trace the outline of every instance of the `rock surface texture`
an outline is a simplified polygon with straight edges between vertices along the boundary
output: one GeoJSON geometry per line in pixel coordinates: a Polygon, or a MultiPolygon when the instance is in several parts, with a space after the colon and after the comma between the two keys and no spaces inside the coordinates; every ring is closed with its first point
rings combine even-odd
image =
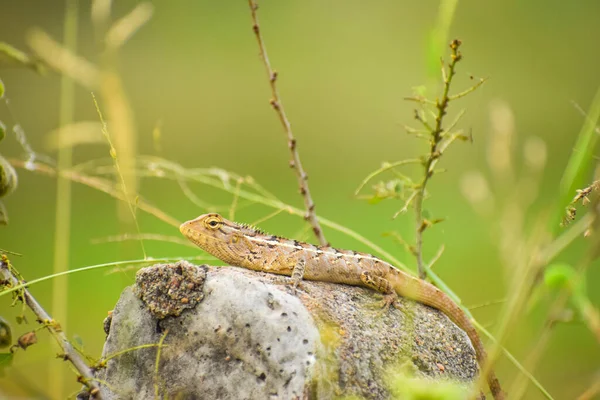
{"type": "Polygon", "coordinates": [[[155,345],[129,351],[109,360],[106,367],[98,372],[98,378],[108,383],[103,389],[103,399],[137,399],[160,398],[195,399],[276,399],[333,398],[352,394],[371,399],[390,398],[386,379],[388,368],[408,365],[415,376],[469,383],[478,375],[475,354],[466,335],[437,310],[408,301],[402,301],[402,310],[393,309],[386,311],[369,307],[376,301],[374,292],[368,289],[318,282],[303,281],[297,292],[289,285],[288,278],[230,267],[195,266],[183,261],[169,265],[157,265],[139,270],[135,286],[125,289],[113,313],[102,357],[141,345],[155,345]]]}

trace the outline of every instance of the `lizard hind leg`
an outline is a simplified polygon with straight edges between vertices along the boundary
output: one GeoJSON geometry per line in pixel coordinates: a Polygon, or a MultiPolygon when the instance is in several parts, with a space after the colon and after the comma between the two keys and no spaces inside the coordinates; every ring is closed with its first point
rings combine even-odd
{"type": "Polygon", "coordinates": [[[390,306],[399,309],[400,305],[398,301],[398,296],[390,283],[387,279],[374,275],[366,270],[361,273],[360,279],[365,286],[374,290],[380,293],[381,301],[375,303],[374,306],[382,308],[386,311],[390,306]]]}

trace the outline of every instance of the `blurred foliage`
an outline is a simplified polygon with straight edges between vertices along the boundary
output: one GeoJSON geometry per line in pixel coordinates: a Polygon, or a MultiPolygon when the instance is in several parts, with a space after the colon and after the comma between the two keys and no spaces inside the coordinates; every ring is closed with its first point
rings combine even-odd
{"type": "MultiPolygon", "coordinates": [[[[353,229],[414,269],[413,256],[382,232],[396,231],[408,240],[413,237],[412,215],[391,220],[399,205],[381,201],[376,208],[351,196],[360,181],[384,161],[408,159],[419,154],[420,141],[404,135],[402,126],[412,119],[414,105],[403,101],[414,86],[426,80],[440,55],[433,42],[444,50],[448,38],[460,37],[466,57],[456,77],[458,87],[470,86],[470,70],[491,78],[482,89],[461,101],[466,112],[460,125],[473,135],[473,144],[455,147],[444,158],[445,173],[432,182],[425,207],[448,221],[426,233],[424,257],[432,260],[442,243],[446,247],[434,270],[468,305],[504,298],[515,271],[510,256],[517,257],[515,243],[524,243],[536,220],[555,212],[557,203],[577,195],[561,188],[561,178],[572,154],[581,154],[590,167],[597,162],[598,150],[575,142],[583,124],[594,141],[594,109],[584,117],[570,102],[588,110],[600,82],[597,77],[600,3],[592,2],[452,2],[383,2],[367,5],[358,1],[313,2],[261,2],[261,26],[272,62],[280,77],[279,89],[294,130],[318,214],[353,229]]],[[[158,156],[189,168],[228,170],[250,180],[286,203],[302,208],[295,178],[287,166],[289,156],[285,136],[269,105],[269,91],[253,37],[246,3],[204,2],[155,2],[152,19],[112,55],[135,116],[137,154],[158,156]]],[[[42,76],[3,63],[0,57],[0,75],[7,88],[0,106],[0,119],[7,127],[1,150],[6,158],[31,157],[32,150],[22,148],[23,136],[36,152],[56,159],[56,143],[50,133],[60,128],[57,102],[60,77],[50,72],[42,76]]],[[[21,169],[18,190],[3,200],[11,213],[11,225],[0,229],[0,247],[25,254],[17,263],[28,281],[50,274],[54,247],[56,179],[21,169]]],[[[137,235],[135,229],[124,227],[115,200],[88,186],[74,184],[72,205],[71,268],[143,257],[138,246],[103,239],[120,234],[137,235]]],[[[534,374],[556,399],[570,399],[585,391],[596,376],[600,349],[585,323],[557,324],[534,374]]],[[[107,275],[99,268],[71,275],[67,292],[70,317],[68,334],[81,336],[87,352],[98,357],[104,338],[102,320],[113,307],[123,287],[133,281],[133,271],[107,275]]],[[[175,179],[160,179],[160,169],[152,171],[146,166],[147,175],[140,180],[140,198],[180,222],[210,209],[229,210],[235,195],[193,180],[183,184],[175,179]]],[[[24,0],[0,6],[4,10],[0,38],[14,49],[27,49],[26,38],[35,26],[60,41],[64,11],[53,2],[24,0]]],[[[0,394],[35,397],[47,386],[48,370],[59,367],[50,337],[40,335],[38,344],[12,360],[13,366],[0,381],[0,394]]],[[[542,297],[521,321],[505,344],[520,359],[525,359],[547,317],[550,300],[542,297]]],[[[97,158],[111,161],[107,144],[96,144],[98,126],[89,125],[89,139],[73,137],[73,162],[84,170],[97,158]]],[[[80,7],[79,54],[98,66],[109,61],[99,49],[99,33],[88,23],[91,10],[80,7]]],[[[307,239],[304,221],[284,211],[260,224],[262,228],[279,235],[307,239]]],[[[88,89],[77,87],[74,123],[99,120],[88,89]]],[[[147,242],[146,251],[152,257],[198,255],[198,251],[168,241],[147,242]]],[[[140,233],[178,236],[177,228],[149,215],[138,213],[140,233]]],[[[238,221],[254,222],[274,211],[241,198],[236,211],[238,221]]],[[[325,225],[326,238],[337,247],[368,250],[365,245],[325,225]]],[[[385,197],[402,197],[403,178],[399,175],[394,183],[376,183],[374,203],[385,197]]],[[[477,319],[493,331],[500,309],[492,306],[473,311],[477,319]]],[[[586,241],[581,237],[556,261],[571,264],[584,252],[586,241]]],[[[51,304],[50,283],[43,281],[30,289],[42,304],[51,304]]],[[[507,383],[518,374],[513,366],[501,357],[497,374],[507,383]]],[[[9,307],[9,295],[0,298],[1,315],[12,322],[22,310],[9,307]]],[[[600,284],[599,268],[590,268],[583,285],[592,288],[600,284]]],[[[136,2],[115,2],[114,18],[125,16],[136,2]]],[[[567,273],[549,269],[545,278],[551,282],[570,282],[567,273]]],[[[588,306],[600,303],[600,292],[587,289],[588,306]]],[[[586,171],[580,178],[579,190],[594,180],[586,171]]],[[[535,389],[529,388],[524,398],[542,398],[535,389]]],[[[14,338],[32,327],[14,326],[14,338]]],[[[67,372],[68,389],[76,390],[78,385],[67,372]]],[[[407,173],[416,172],[419,165],[407,167],[407,173]]],[[[122,35],[110,43],[122,44],[122,35]]]]}
{"type": "MultiPolygon", "coordinates": [[[[44,72],[43,64],[26,53],[4,42],[0,42],[0,68],[11,67],[25,67],[30,68],[39,73],[44,72]]],[[[4,93],[4,88],[0,84],[0,99],[4,93]]]]}

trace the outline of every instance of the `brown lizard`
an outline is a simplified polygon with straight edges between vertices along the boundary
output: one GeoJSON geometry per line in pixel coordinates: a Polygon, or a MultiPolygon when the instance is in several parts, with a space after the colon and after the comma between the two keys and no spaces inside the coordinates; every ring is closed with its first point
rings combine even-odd
{"type": "MultiPolygon", "coordinates": [[[[340,250],[330,247],[320,247],[297,241],[268,235],[255,228],[226,220],[217,213],[202,215],[181,225],[180,230],[189,240],[210,254],[231,265],[258,271],[290,276],[295,287],[302,279],[367,287],[382,293],[384,297],[383,307],[395,306],[398,295],[414,300],[442,311],[459,327],[466,332],[475,349],[479,365],[483,366],[487,357],[483,344],[476,330],[463,310],[451,300],[449,296],[428,282],[407,274],[397,269],[390,264],[369,254],[346,250],[340,250]]],[[[505,397],[494,372],[490,370],[487,380],[494,399],[499,400],[505,397]]]]}

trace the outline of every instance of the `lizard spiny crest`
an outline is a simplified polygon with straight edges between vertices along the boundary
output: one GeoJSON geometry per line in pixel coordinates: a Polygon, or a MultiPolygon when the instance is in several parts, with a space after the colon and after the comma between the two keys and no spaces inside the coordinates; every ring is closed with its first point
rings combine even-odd
{"type": "Polygon", "coordinates": [[[241,228],[253,231],[257,234],[266,235],[268,234],[263,230],[257,227],[247,223],[238,223],[238,224],[241,228]]]}

